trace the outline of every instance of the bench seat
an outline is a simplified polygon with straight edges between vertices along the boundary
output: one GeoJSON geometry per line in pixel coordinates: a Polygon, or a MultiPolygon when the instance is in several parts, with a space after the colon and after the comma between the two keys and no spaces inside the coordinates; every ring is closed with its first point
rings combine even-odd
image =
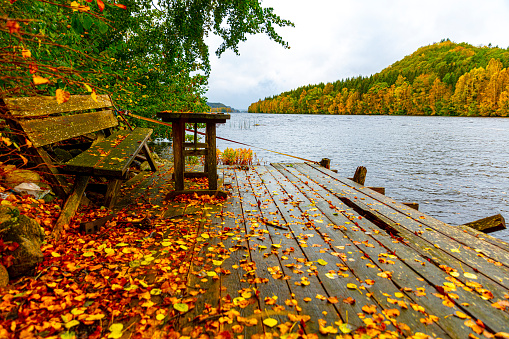
{"type": "MultiPolygon", "coordinates": [[[[140,151],[144,151],[145,155],[150,157],[150,153],[145,150],[147,141],[151,135],[153,130],[149,128],[136,128],[132,131],[126,130],[120,130],[112,134],[108,137],[92,146],[90,148],[64,164],[62,170],[66,172],[81,175],[99,176],[117,178],[121,179],[124,178],[131,164],[140,151]]],[[[152,170],[156,171],[153,160],[148,160],[152,170]]]]}

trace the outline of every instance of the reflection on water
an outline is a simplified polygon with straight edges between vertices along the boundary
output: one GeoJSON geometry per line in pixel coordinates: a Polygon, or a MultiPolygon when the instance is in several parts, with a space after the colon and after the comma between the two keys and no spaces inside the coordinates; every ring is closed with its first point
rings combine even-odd
{"type": "MultiPolygon", "coordinates": [[[[509,139],[509,119],[499,118],[376,116],[283,115],[232,113],[230,122],[219,126],[217,132],[218,136],[248,144],[318,161],[323,158],[331,158],[332,168],[338,169],[341,175],[351,176],[359,164],[368,168],[366,185],[386,187],[386,194],[400,201],[419,203],[421,211],[450,224],[457,225],[499,213],[508,219],[509,215],[508,193],[509,189],[509,156],[507,152],[507,143],[509,139]]],[[[263,162],[293,162],[297,160],[274,153],[252,148],[263,162]]],[[[218,139],[218,148],[223,150],[227,147],[246,147],[218,139]]],[[[492,234],[509,242],[509,230],[492,234]]]]}

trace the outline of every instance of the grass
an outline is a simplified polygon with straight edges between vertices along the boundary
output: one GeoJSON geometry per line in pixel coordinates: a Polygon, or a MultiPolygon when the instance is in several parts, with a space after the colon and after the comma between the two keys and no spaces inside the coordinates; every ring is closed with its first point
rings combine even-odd
{"type": "Polygon", "coordinates": [[[222,152],[217,149],[217,160],[218,164],[229,165],[245,165],[249,166],[260,162],[256,158],[255,153],[250,149],[241,149],[243,148],[235,149],[231,148],[227,148],[222,152]]]}

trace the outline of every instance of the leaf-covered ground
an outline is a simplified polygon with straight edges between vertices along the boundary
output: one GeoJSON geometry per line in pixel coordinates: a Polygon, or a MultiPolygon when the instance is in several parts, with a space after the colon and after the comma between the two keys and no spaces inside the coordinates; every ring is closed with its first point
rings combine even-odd
{"type": "MultiPolygon", "coordinates": [[[[83,211],[75,218],[61,239],[56,242],[48,238],[43,246],[44,262],[39,265],[33,277],[27,277],[12,281],[10,285],[0,291],[0,338],[87,338],[154,337],[171,335],[173,320],[188,310],[198,292],[186,294],[186,278],[192,253],[197,242],[199,226],[207,210],[201,209],[206,203],[212,206],[223,203],[214,199],[189,197],[173,204],[177,207],[185,206],[188,210],[193,209],[193,213],[185,216],[162,219],[158,217],[171,206],[159,206],[140,204],[121,211],[96,234],[83,235],[79,233],[79,223],[98,219],[111,213],[104,209],[91,209],[83,211]],[[138,222],[150,215],[150,223],[138,222]]],[[[18,208],[20,212],[34,218],[45,228],[48,235],[60,212],[60,205],[24,197],[11,199],[9,203],[18,208]]]]}

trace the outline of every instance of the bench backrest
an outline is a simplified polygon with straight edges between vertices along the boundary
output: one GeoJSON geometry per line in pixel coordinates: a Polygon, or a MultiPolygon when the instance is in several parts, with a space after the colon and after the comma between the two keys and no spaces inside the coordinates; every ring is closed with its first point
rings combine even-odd
{"type": "Polygon", "coordinates": [[[74,95],[66,102],[61,104],[57,103],[55,97],[47,97],[43,96],[37,97],[9,98],[2,99],[8,111],[9,116],[20,125],[24,132],[32,143],[34,147],[39,147],[117,126],[118,122],[112,110],[110,109],[113,105],[108,95],[97,95],[97,101],[92,99],[90,95],[74,95]],[[93,112],[83,112],[93,110],[93,112]]]}

